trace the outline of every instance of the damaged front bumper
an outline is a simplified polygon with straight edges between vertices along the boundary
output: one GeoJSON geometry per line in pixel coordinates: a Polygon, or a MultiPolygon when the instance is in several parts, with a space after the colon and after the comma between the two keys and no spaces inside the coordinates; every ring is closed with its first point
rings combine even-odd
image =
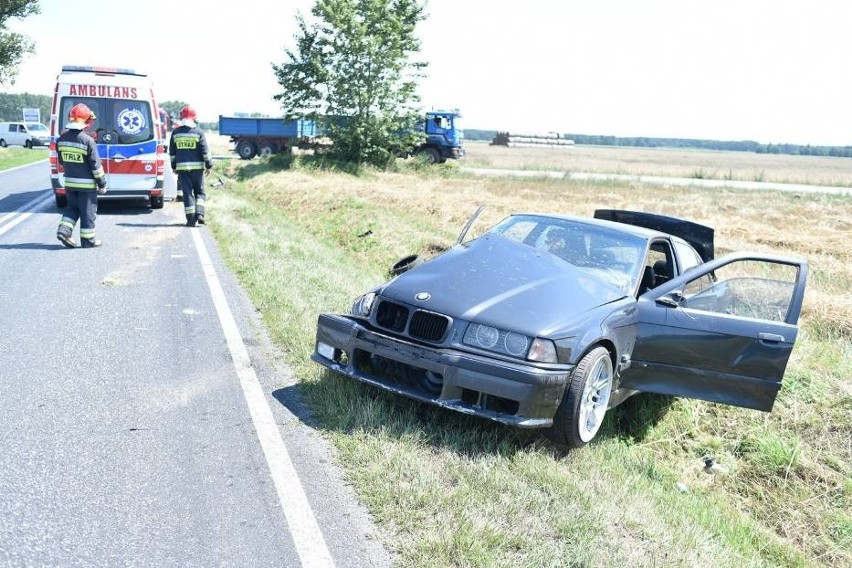
{"type": "Polygon", "coordinates": [[[438,406],[523,428],[551,427],[554,414],[560,402],[573,367],[568,365],[545,365],[519,361],[510,361],[452,349],[439,349],[416,344],[374,331],[363,325],[358,319],[334,314],[321,314],[318,319],[315,350],[312,360],[336,372],[401,395],[438,406]]]}

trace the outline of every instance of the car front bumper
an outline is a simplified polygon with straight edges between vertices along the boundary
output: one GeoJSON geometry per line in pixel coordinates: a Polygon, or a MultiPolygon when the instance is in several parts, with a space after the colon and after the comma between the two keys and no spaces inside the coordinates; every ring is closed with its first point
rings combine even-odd
{"type": "Polygon", "coordinates": [[[460,412],[523,428],[551,427],[554,414],[560,402],[573,367],[568,365],[538,365],[528,362],[515,362],[452,349],[439,349],[412,343],[371,330],[354,318],[333,314],[319,314],[315,348],[312,360],[338,373],[410,398],[460,412]]]}

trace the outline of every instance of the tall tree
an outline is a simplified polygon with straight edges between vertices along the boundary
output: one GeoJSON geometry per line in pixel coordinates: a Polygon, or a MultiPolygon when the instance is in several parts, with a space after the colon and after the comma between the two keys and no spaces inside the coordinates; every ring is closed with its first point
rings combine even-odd
{"type": "Polygon", "coordinates": [[[1,0],[0,5],[0,85],[13,83],[17,75],[18,67],[26,54],[34,53],[34,43],[24,35],[12,31],[7,28],[7,21],[11,18],[23,19],[31,15],[40,13],[40,8],[38,0],[1,0]]]}
{"type": "Polygon", "coordinates": [[[427,63],[410,60],[420,49],[420,41],[415,34],[416,24],[425,18],[424,7],[418,0],[318,0],[311,11],[314,21],[308,22],[301,13],[297,13],[298,32],[295,36],[295,49],[285,48],[286,62],[271,65],[283,92],[275,96],[288,118],[308,118],[317,122],[325,136],[332,141],[330,152],[335,158],[385,167],[401,152],[413,147],[421,135],[416,132],[415,125],[419,121],[417,83],[427,63]]]}

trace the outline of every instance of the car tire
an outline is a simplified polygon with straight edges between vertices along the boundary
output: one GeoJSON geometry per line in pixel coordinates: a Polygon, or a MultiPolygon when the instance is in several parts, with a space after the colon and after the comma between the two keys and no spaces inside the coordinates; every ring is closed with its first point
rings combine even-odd
{"type": "Polygon", "coordinates": [[[590,442],[598,433],[606,413],[612,388],[614,375],[612,359],[608,350],[599,346],[588,352],[580,361],[572,373],[562,400],[554,416],[553,426],[548,432],[548,437],[558,444],[572,448],[579,448],[590,442]]]}
{"type": "Polygon", "coordinates": [[[24,147],[26,149],[32,149],[33,147],[32,142],[28,140],[26,142],[25,140],[24,147]]]}
{"type": "Polygon", "coordinates": [[[399,275],[423,263],[423,260],[417,255],[408,255],[398,260],[391,268],[390,273],[393,275],[399,275]]]}
{"type": "Polygon", "coordinates": [[[0,147],[4,147],[3,148],[7,147],[7,144],[5,140],[4,139],[0,139],[0,147]]]}
{"type": "Polygon", "coordinates": [[[162,209],[164,205],[164,199],[162,195],[158,196],[152,197],[150,199],[150,205],[151,209],[162,209]]]}

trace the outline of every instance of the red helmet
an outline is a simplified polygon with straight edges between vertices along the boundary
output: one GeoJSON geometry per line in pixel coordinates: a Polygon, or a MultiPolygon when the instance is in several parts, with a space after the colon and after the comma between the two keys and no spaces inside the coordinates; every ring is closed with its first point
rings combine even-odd
{"type": "Polygon", "coordinates": [[[192,120],[196,120],[197,116],[196,112],[193,108],[189,106],[184,106],[180,111],[179,116],[180,120],[185,120],[187,119],[192,120]]]}
{"type": "Polygon", "coordinates": [[[79,103],[70,108],[68,119],[72,122],[82,122],[86,124],[93,122],[96,118],[94,113],[90,110],[88,106],[83,103],[79,103]]]}

